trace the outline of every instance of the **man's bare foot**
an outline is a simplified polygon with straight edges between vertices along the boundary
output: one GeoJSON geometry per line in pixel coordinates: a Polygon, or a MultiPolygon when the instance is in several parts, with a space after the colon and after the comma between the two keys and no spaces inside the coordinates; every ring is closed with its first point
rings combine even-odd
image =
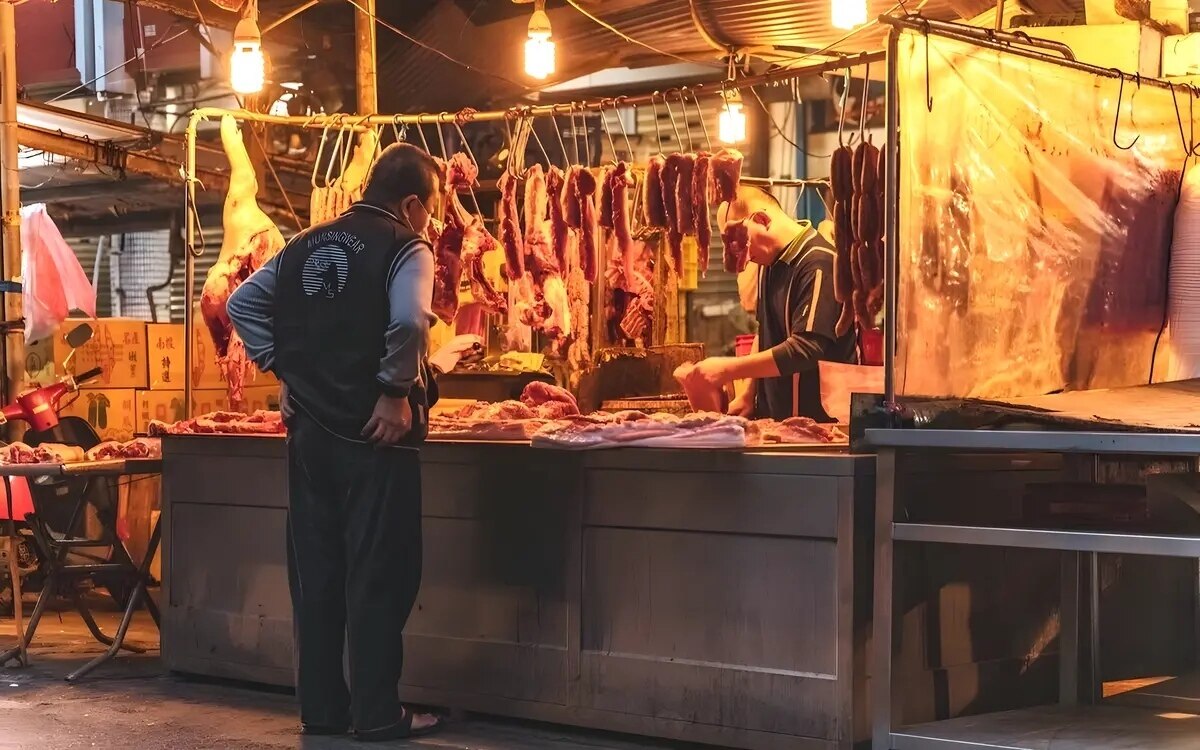
{"type": "Polygon", "coordinates": [[[422,731],[436,726],[440,723],[440,719],[435,714],[421,713],[414,713],[411,727],[413,731],[422,731]]]}

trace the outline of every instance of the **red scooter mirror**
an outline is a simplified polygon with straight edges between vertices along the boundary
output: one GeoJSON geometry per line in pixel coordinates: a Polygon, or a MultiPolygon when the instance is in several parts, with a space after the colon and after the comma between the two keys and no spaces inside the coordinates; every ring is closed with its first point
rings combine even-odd
{"type": "Polygon", "coordinates": [[[66,371],[77,350],[86,344],[93,337],[93,329],[89,324],[83,323],[70,330],[64,337],[71,351],[64,360],[62,364],[64,371],[66,371]]]}
{"type": "Polygon", "coordinates": [[[74,328],[66,334],[65,339],[68,345],[73,349],[78,349],[87,343],[92,337],[94,332],[92,328],[89,324],[85,323],[74,328]]]}

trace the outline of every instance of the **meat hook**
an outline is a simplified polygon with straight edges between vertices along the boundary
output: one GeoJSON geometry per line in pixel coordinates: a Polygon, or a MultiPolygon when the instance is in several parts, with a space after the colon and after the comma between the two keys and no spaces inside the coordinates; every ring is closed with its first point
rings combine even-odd
{"type": "Polygon", "coordinates": [[[396,143],[405,142],[407,141],[407,135],[408,127],[407,123],[399,123],[400,115],[394,115],[391,122],[394,138],[396,143]]]}
{"type": "MultiPolygon", "coordinates": [[[[847,145],[844,138],[844,129],[846,113],[846,105],[851,82],[850,69],[846,67],[844,78],[843,90],[840,97],[838,131],[838,139],[839,147],[844,147],[847,145]]],[[[726,95],[725,100],[728,107],[728,99],[726,95]]]]}
{"type": "Polygon", "coordinates": [[[1170,86],[1169,91],[1171,96],[1180,136],[1185,160],[1191,153],[1193,147],[1185,134],[1176,94],[1175,86],[1170,86]]]}
{"type": "Polygon", "coordinates": [[[424,149],[428,154],[432,155],[427,138],[424,131],[422,122],[424,115],[420,113],[416,115],[416,127],[424,149]]]}
{"type": "MultiPolygon", "coordinates": [[[[1119,81],[1119,85],[1118,96],[1114,118],[1112,139],[1114,146],[1121,150],[1126,151],[1131,150],[1140,139],[1140,134],[1135,135],[1134,140],[1127,145],[1121,145],[1118,141],[1117,135],[1119,123],[1119,118],[1123,96],[1123,92],[1125,80],[1125,76],[1123,72],[1116,70],[1119,81]]],[[[1131,124],[1135,124],[1133,120],[1132,97],[1131,98],[1131,124]]],[[[1140,87],[1140,75],[1138,82],[1140,87]]]]}
{"type": "Polygon", "coordinates": [[[671,108],[666,94],[664,92],[663,101],[664,105],[667,111],[676,140],[677,147],[680,151],[683,147],[682,138],[681,138],[673,112],[671,108]]]}
{"type": "Polygon", "coordinates": [[[601,101],[601,107],[599,111],[600,122],[602,130],[607,138],[614,164],[618,161],[616,147],[609,127],[607,123],[606,111],[603,106],[608,100],[601,101]]]}
{"type": "Polygon", "coordinates": [[[543,144],[538,133],[537,133],[535,124],[531,124],[531,132],[546,162],[547,169],[552,166],[552,163],[548,154],[548,153],[543,144]]]}
{"type": "Polygon", "coordinates": [[[559,143],[565,169],[569,170],[570,167],[569,158],[566,151],[565,142],[557,118],[557,114],[552,114],[551,119],[559,143]]]}
{"type": "Polygon", "coordinates": [[[862,97],[859,102],[859,121],[860,125],[859,130],[859,137],[860,143],[865,141],[865,137],[867,122],[867,103],[869,95],[870,77],[869,79],[870,67],[870,63],[866,63],[864,67],[864,80],[862,97]]]}
{"type": "Polygon", "coordinates": [[[345,134],[345,130],[342,126],[344,121],[344,115],[336,115],[336,124],[338,128],[338,135],[335,141],[333,150],[330,156],[325,175],[325,184],[327,188],[333,185],[333,167],[335,163],[340,163],[341,159],[341,151],[345,134]]]}
{"type": "Polygon", "coordinates": [[[328,132],[333,120],[327,120],[323,128],[318,146],[318,150],[313,165],[313,169],[310,181],[313,189],[318,189],[317,177],[326,142],[328,132]]]}
{"type": "Polygon", "coordinates": [[[690,152],[695,150],[691,125],[687,113],[687,106],[685,97],[684,88],[680,88],[678,92],[685,126],[685,131],[688,137],[688,149],[690,152]]]}
{"type": "Polygon", "coordinates": [[[658,154],[662,155],[662,140],[656,98],[659,92],[655,91],[650,94],[650,98],[653,114],[656,137],[656,148],[658,154]]]}
{"type": "Polygon", "coordinates": [[[933,99],[931,91],[931,82],[930,61],[929,63],[931,41],[929,20],[925,20],[923,26],[924,26],[925,56],[925,74],[927,111],[932,113],[933,103],[933,99]]]}
{"type": "Polygon", "coordinates": [[[586,157],[586,162],[583,166],[591,167],[592,156],[590,148],[590,138],[589,133],[590,127],[588,123],[586,109],[580,107],[579,117],[583,133],[583,139],[586,157]]]}
{"type": "MultiPolygon", "coordinates": [[[[634,158],[634,153],[623,120],[620,115],[620,106],[622,102],[626,100],[626,96],[621,96],[614,100],[615,107],[614,112],[617,116],[617,122],[621,130],[626,145],[628,158],[632,161],[634,158]]],[[[636,119],[636,108],[634,108],[635,117],[636,119]]]]}
{"type": "Polygon", "coordinates": [[[448,160],[450,155],[449,155],[442,127],[442,118],[439,116],[437,120],[435,120],[435,126],[439,141],[440,147],[442,154],[442,158],[448,160]]]}
{"type": "Polygon", "coordinates": [[[712,151],[712,145],[710,137],[698,97],[698,96],[694,90],[692,92],[693,102],[695,106],[702,131],[708,151],[712,151]]]}

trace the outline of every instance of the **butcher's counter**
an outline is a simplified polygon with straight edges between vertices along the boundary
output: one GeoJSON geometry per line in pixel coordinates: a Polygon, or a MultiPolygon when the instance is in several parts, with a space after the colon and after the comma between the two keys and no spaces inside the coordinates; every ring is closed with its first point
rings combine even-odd
{"type": "MultiPolygon", "coordinates": [[[[535,449],[523,444],[434,442],[423,448],[424,562],[421,591],[405,633],[404,699],[420,703],[739,748],[838,749],[869,736],[865,706],[865,651],[870,599],[874,456],[851,454],[630,449],[577,453],[535,449]]],[[[293,683],[292,628],[285,562],[286,484],[285,442],[275,438],[189,437],[164,439],[164,584],[163,659],[175,671],[288,686],[293,683]]]]}

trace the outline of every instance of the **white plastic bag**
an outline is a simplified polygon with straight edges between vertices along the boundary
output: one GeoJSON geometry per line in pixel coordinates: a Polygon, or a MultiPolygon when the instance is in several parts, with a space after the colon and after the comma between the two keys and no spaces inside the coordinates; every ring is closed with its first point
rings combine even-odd
{"type": "Polygon", "coordinates": [[[21,230],[23,297],[26,342],[33,342],[52,335],[74,309],[90,317],[96,316],[96,292],[74,253],[63,238],[42,203],[21,207],[21,230]]]}

